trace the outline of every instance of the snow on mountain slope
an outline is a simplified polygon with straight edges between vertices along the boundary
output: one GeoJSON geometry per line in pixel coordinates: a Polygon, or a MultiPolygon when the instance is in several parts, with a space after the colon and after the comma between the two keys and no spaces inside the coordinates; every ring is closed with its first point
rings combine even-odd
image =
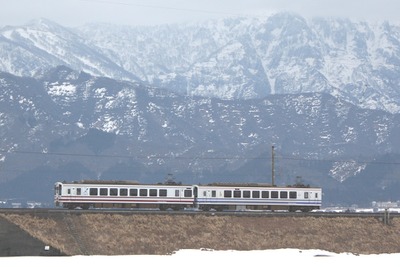
{"type": "Polygon", "coordinates": [[[271,93],[325,92],[332,93],[362,107],[386,110],[393,113],[398,113],[400,100],[399,89],[400,80],[396,74],[399,70],[400,48],[400,27],[388,23],[370,24],[366,22],[354,22],[344,19],[326,19],[320,18],[309,21],[297,15],[282,13],[261,19],[247,18],[228,19],[195,25],[172,25],[147,28],[122,28],[92,24],[79,29],[81,35],[93,44],[105,49],[121,62],[126,62],[127,55],[135,60],[134,68],[129,70],[135,73],[140,73],[141,78],[157,86],[188,94],[219,97],[225,99],[263,97],[271,93]]]}
{"type": "MultiPolygon", "coordinates": [[[[325,191],[333,188],[332,184],[339,183],[343,184],[355,176],[364,175],[374,184],[368,187],[371,198],[382,193],[382,185],[396,184],[397,165],[384,165],[372,162],[386,155],[390,155],[383,162],[396,162],[399,151],[400,115],[377,110],[363,109],[325,93],[274,94],[261,99],[235,99],[231,100],[194,96],[186,96],[141,84],[95,76],[60,66],[45,73],[38,79],[20,77],[0,72],[0,136],[3,140],[0,147],[0,164],[3,170],[1,180],[15,180],[15,184],[8,187],[14,190],[34,179],[50,185],[54,179],[91,179],[95,178],[114,179],[132,179],[138,177],[147,182],[151,179],[160,179],[160,175],[172,170],[187,182],[234,181],[263,182],[271,174],[269,149],[273,143],[280,156],[276,161],[280,184],[290,184],[298,174],[304,175],[307,183],[324,186],[325,191]],[[373,168],[386,167],[377,175],[373,168]],[[125,171],[123,166],[134,166],[125,171]]],[[[354,198],[348,192],[340,197],[354,198]]],[[[364,184],[362,178],[356,186],[364,184]]],[[[35,186],[43,188],[39,181],[35,186]]]]}
{"type": "Polygon", "coordinates": [[[90,24],[80,28],[68,29],[44,19],[38,20],[21,27],[6,27],[0,30],[0,70],[15,74],[32,76],[44,73],[47,69],[61,64],[96,75],[123,80],[142,81],[150,85],[163,88],[183,94],[216,97],[223,99],[247,99],[264,97],[270,94],[279,94],[307,92],[326,92],[364,108],[380,109],[395,113],[400,112],[400,78],[397,74],[400,70],[400,27],[386,22],[376,24],[345,19],[319,18],[307,20],[295,14],[279,13],[263,18],[230,18],[222,20],[214,20],[199,24],[166,25],[147,27],[135,27],[98,24],[90,24]]]}
{"type": "Polygon", "coordinates": [[[53,67],[59,65],[64,65],[73,67],[76,69],[83,70],[94,75],[117,76],[121,79],[125,79],[136,80],[135,76],[119,67],[114,62],[103,55],[94,48],[86,46],[83,39],[70,30],[43,18],[21,27],[7,27],[0,30],[0,46],[1,70],[18,75],[27,76],[32,76],[40,74],[53,67]]]}

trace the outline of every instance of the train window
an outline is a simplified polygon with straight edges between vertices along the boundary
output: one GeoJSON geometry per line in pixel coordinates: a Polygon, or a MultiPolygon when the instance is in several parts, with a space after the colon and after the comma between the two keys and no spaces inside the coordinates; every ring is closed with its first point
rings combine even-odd
{"type": "Polygon", "coordinates": [[[280,191],[280,198],[283,199],[287,199],[288,197],[288,192],[286,191],[280,191]]]}
{"type": "Polygon", "coordinates": [[[118,194],[118,189],[116,188],[110,188],[110,196],[117,196],[118,194]]]}
{"type": "Polygon", "coordinates": [[[244,192],[243,190],[243,198],[250,198],[250,191],[249,190],[245,190],[244,192]]]}
{"type": "Polygon", "coordinates": [[[309,198],[308,193],[309,192],[304,192],[304,198],[307,199],[309,198]]]}
{"type": "Polygon", "coordinates": [[[128,194],[128,189],[124,188],[123,188],[121,189],[120,190],[120,196],[127,196],[128,194]]]}
{"type": "Polygon", "coordinates": [[[278,198],[279,196],[279,192],[277,191],[271,191],[271,198],[278,198]]]}
{"type": "Polygon", "coordinates": [[[58,185],[60,186],[56,187],[56,194],[59,195],[62,193],[62,185],[58,185]]]}
{"type": "Polygon", "coordinates": [[[93,195],[97,196],[98,194],[98,188],[90,188],[89,193],[91,195],[93,195]]]}
{"type": "Polygon", "coordinates": [[[167,196],[167,190],[165,189],[160,189],[159,192],[159,196],[163,196],[163,197],[167,196]]]}
{"type": "Polygon", "coordinates": [[[187,189],[185,190],[184,191],[184,197],[192,197],[192,190],[187,189]]]}
{"type": "Polygon", "coordinates": [[[292,191],[290,192],[289,193],[289,198],[292,199],[297,199],[297,192],[296,191],[292,191]]]}
{"type": "Polygon", "coordinates": [[[262,191],[262,198],[269,198],[269,191],[262,191]]]}
{"type": "Polygon", "coordinates": [[[207,191],[203,191],[203,197],[207,197],[207,191]]]}
{"type": "Polygon", "coordinates": [[[318,198],[318,193],[315,193],[315,198],[318,198]]]}
{"type": "Polygon", "coordinates": [[[147,196],[148,194],[147,190],[148,191],[147,189],[140,189],[139,191],[139,195],[142,196],[147,196]]]}
{"type": "Polygon", "coordinates": [[[71,189],[67,189],[67,194],[70,195],[71,193],[71,189]]]}
{"type": "Polygon", "coordinates": [[[216,197],[216,190],[212,190],[212,197],[216,197]]]}
{"type": "Polygon", "coordinates": [[[149,195],[152,196],[157,196],[157,189],[150,189],[149,191],[149,195]]]}
{"type": "Polygon", "coordinates": [[[103,196],[107,196],[108,194],[108,188],[100,188],[100,195],[103,196]]]}
{"type": "Polygon", "coordinates": [[[175,197],[179,197],[179,195],[180,197],[179,190],[175,190],[175,197]]]}
{"type": "Polygon", "coordinates": [[[129,190],[129,195],[132,196],[138,196],[138,189],[134,188],[129,190]]]}
{"type": "Polygon", "coordinates": [[[79,195],[81,195],[81,188],[77,188],[76,194],[79,195]]]}
{"type": "Polygon", "coordinates": [[[234,198],[241,198],[241,191],[239,190],[234,190],[234,198]]]}
{"type": "Polygon", "coordinates": [[[260,198],[260,191],[252,191],[252,198],[260,198]]]}
{"type": "Polygon", "coordinates": [[[224,197],[227,198],[231,198],[232,196],[232,191],[230,190],[224,190],[224,197]]]}

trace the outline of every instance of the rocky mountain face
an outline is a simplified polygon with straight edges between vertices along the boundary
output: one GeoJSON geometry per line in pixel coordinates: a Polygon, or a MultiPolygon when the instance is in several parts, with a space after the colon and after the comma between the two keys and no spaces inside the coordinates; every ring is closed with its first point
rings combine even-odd
{"type": "Polygon", "coordinates": [[[352,186],[364,188],[363,183],[369,179],[368,198],[362,201],[372,201],[379,197],[386,197],[387,189],[397,185],[396,172],[399,152],[400,115],[378,110],[363,109],[325,93],[312,93],[272,95],[261,99],[237,100],[224,100],[216,98],[185,96],[141,84],[98,77],[61,66],[44,73],[40,79],[19,77],[6,73],[0,74],[0,120],[2,185],[0,194],[48,200],[52,195],[52,184],[58,180],[102,179],[123,180],[137,180],[143,182],[161,182],[169,172],[178,180],[187,183],[230,182],[271,182],[271,145],[275,146],[276,183],[280,185],[293,184],[300,175],[302,182],[317,186],[323,186],[326,192],[326,199],[334,203],[345,201],[357,202],[361,196],[346,191],[352,186]],[[360,176],[366,176],[354,185],[346,185],[360,176]]]}
{"type": "Polygon", "coordinates": [[[295,14],[280,13],[264,18],[235,18],[212,21],[203,24],[167,25],[147,27],[135,27],[95,24],[69,29],[44,19],[38,20],[24,26],[16,27],[9,26],[0,29],[0,70],[17,75],[30,76],[40,75],[52,67],[63,65],[95,75],[121,80],[140,81],[152,86],[191,96],[217,97],[223,99],[248,99],[261,98],[271,94],[278,94],[314,92],[328,93],[364,108],[382,109],[396,114],[400,109],[399,83],[400,41],[400,26],[388,22],[372,23],[339,19],[318,18],[307,20],[295,14]]]}
{"type": "Polygon", "coordinates": [[[319,19],[308,20],[296,15],[283,13],[263,18],[234,18],[193,25],[168,25],[153,27],[129,27],[95,24],[69,29],[44,19],[19,27],[8,26],[0,29],[0,126],[0,196],[51,201],[54,181],[89,179],[136,180],[143,182],[161,182],[169,172],[184,183],[229,182],[271,182],[271,146],[275,147],[277,184],[282,185],[299,181],[324,188],[325,203],[357,203],[365,205],[374,200],[398,200],[400,156],[399,90],[400,50],[400,27],[387,22],[376,24],[339,19],[319,19]]]}

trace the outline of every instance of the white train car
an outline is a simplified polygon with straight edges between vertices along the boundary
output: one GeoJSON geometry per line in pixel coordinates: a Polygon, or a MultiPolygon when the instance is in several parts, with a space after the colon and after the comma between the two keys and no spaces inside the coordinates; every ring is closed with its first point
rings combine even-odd
{"type": "Polygon", "coordinates": [[[277,187],[253,185],[239,185],[235,186],[231,185],[206,185],[208,186],[194,185],[195,205],[202,210],[208,210],[212,209],[219,210],[268,210],[309,211],[320,208],[322,201],[322,192],[321,188],[302,187],[277,187]]]}
{"type": "Polygon", "coordinates": [[[83,181],[71,183],[57,182],[55,185],[55,193],[54,198],[56,206],[60,206],[71,209],[78,208],[87,209],[91,207],[96,208],[157,208],[161,210],[165,210],[170,208],[175,210],[189,208],[207,211],[212,209],[217,211],[228,210],[268,210],[309,211],[320,208],[322,203],[322,192],[321,188],[304,187],[274,187],[262,185],[241,185],[223,184],[205,185],[143,184],[115,181],[83,181]]]}
{"type": "Polygon", "coordinates": [[[57,182],[55,185],[55,194],[54,198],[56,206],[60,206],[71,209],[78,208],[87,209],[91,207],[98,208],[158,208],[162,210],[170,208],[175,209],[179,209],[188,206],[193,207],[194,197],[191,186],[173,185],[152,185],[136,184],[124,182],[87,182],[86,181],[69,183],[57,182]]]}

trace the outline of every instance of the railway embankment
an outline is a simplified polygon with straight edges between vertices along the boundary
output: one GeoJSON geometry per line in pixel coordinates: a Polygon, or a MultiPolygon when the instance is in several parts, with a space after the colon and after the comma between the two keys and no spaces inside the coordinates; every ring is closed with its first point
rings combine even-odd
{"type": "Polygon", "coordinates": [[[5,218],[0,216],[0,256],[51,256],[66,255],[55,247],[51,247],[39,239],[34,237],[27,231],[25,231],[11,221],[5,218]]]}
{"type": "Polygon", "coordinates": [[[222,216],[202,214],[177,215],[169,214],[67,213],[0,213],[1,256],[16,255],[57,255],[61,254],[70,255],[122,255],[145,254],[169,254],[181,249],[245,250],[260,250],[284,248],[315,249],[321,249],[337,253],[346,252],[360,254],[400,253],[400,217],[393,217],[388,225],[373,217],[316,217],[306,216],[298,217],[250,216],[222,216]],[[45,245],[50,248],[49,252],[44,250],[45,245]]]}

